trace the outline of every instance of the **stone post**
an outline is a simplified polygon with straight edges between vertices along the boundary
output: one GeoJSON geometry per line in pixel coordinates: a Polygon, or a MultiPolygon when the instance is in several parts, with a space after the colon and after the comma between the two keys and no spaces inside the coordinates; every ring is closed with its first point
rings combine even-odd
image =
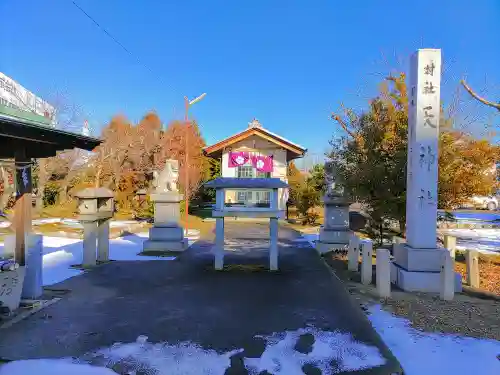
{"type": "Polygon", "coordinates": [[[217,270],[222,270],[224,265],[224,217],[217,217],[216,220],[216,227],[215,246],[214,251],[215,249],[214,260],[214,268],[217,270]]]}
{"type": "MultiPolygon", "coordinates": [[[[406,234],[407,244],[400,246],[394,246],[394,254],[395,260],[393,264],[394,279],[400,288],[406,291],[440,292],[440,277],[443,252],[450,254],[446,250],[437,248],[436,242],[437,234],[437,194],[438,172],[438,145],[440,110],[441,64],[441,51],[437,49],[420,49],[411,57],[410,73],[408,116],[408,151],[407,174],[406,215],[406,234]]],[[[461,286],[460,275],[456,275],[457,288],[461,286]]]]}
{"type": "Polygon", "coordinates": [[[454,262],[449,252],[445,251],[442,254],[440,278],[441,282],[440,289],[440,298],[444,300],[452,300],[454,296],[455,288],[455,284],[454,262]]]}
{"type": "Polygon", "coordinates": [[[361,270],[361,282],[366,285],[371,284],[372,280],[372,255],[373,251],[372,248],[372,244],[370,241],[366,241],[361,244],[362,259],[361,270]]]}
{"type": "Polygon", "coordinates": [[[348,252],[348,270],[358,272],[359,268],[359,249],[360,243],[359,239],[356,235],[355,233],[351,233],[350,238],[348,252]]]}
{"type": "Polygon", "coordinates": [[[388,249],[376,249],[376,285],[379,296],[383,298],[387,298],[390,297],[391,291],[390,265],[390,253],[388,249]]]}
{"type": "Polygon", "coordinates": [[[270,271],[274,271],[278,270],[278,218],[270,218],[270,255],[269,253],[270,258],[269,263],[270,261],[270,271]]]}
{"type": "Polygon", "coordinates": [[[24,282],[21,296],[26,299],[35,299],[40,297],[43,293],[43,236],[36,234],[28,234],[26,237],[26,266],[24,282]]]}
{"type": "Polygon", "coordinates": [[[467,282],[470,286],[475,288],[479,288],[480,284],[479,265],[479,254],[477,250],[466,250],[466,266],[467,282]]]}
{"type": "Polygon", "coordinates": [[[448,250],[449,251],[452,258],[455,259],[456,251],[456,237],[449,235],[444,235],[444,248],[448,250]]]}
{"type": "MultiPolygon", "coordinates": [[[[278,270],[278,218],[270,218],[270,241],[269,264],[270,270],[274,271],[278,270]]],[[[270,209],[275,210],[279,210],[280,208],[278,190],[277,188],[271,190],[270,209]]]]}
{"type": "Polygon", "coordinates": [[[109,261],[109,238],[110,224],[110,220],[100,220],[98,223],[97,234],[98,238],[97,245],[98,246],[97,253],[97,260],[100,262],[104,262],[109,261]]]}

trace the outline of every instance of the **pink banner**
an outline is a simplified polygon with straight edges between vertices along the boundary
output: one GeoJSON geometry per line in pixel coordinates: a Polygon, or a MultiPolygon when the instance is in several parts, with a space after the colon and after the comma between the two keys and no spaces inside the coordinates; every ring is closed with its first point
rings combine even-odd
{"type": "Polygon", "coordinates": [[[228,167],[232,168],[236,167],[241,166],[247,163],[250,157],[249,156],[248,152],[230,152],[229,154],[228,163],[228,167]]]}
{"type": "Polygon", "coordinates": [[[257,171],[262,172],[272,172],[273,170],[273,156],[256,155],[252,155],[252,165],[255,167],[257,171]]]}

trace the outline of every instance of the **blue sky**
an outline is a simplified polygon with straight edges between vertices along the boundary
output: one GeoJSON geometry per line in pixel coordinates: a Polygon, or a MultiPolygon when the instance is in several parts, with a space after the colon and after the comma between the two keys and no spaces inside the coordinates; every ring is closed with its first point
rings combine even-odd
{"type": "Polygon", "coordinates": [[[91,125],[98,128],[119,112],[136,122],[148,110],[155,109],[164,122],[183,116],[183,96],[193,97],[207,91],[207,98],[192,107],[192,114],[197,120],[208,143],[224,138],[245,128],[253,117],[257,117],[266,128],[307,147],[311,152],[323,153],[336,127],[328,115],[342,103],[357,109],[366,107],[368,99],[377,91],[378,83],[391,68],[407,69],[408,56],[417,48],[442,48],[445,67],[442,101],[448,102],[460,78],[465,74],[473,88],[488,89],[489,97],[498,100],[500,96],[500,21],[500,4],[499,0],[411,1],[288,1],[256,0],[252,1],[190,0],[167,1],[153,0],[74,0],[140,59],[140,64],[116,44],[77,9],[70,0],[1,0],[0,5],[0,70],[44,98],[62,92],[88,112],[91,125]]]}

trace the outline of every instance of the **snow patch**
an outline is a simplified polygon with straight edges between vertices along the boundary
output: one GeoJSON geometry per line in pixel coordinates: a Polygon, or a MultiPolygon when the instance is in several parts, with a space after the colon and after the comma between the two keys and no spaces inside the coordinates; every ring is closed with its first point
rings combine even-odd
{"type": "MultiPolygon", "coordinates": [[[[173,345],[163,342],[154,344],[147,341],[147,336],[140,335],[134,343],[117,343],[108,348],[104,348],[84,355],[77,359],[67,358],[56,360],[33,360],[12,362],[0,368],[0,375],[19,375],[23,374],[57,375],[61,374],[82,375],[102,375],[115,374],[110,369],[132,374],[139,373],[149,373],[159,375],[200,375],[204,374],[223,375],[231,365],[231,356],[243,352],[243,349],[237,349],[222,353],[209,349],[205,349],[191,342],[183,342],[173,345]]],[[[311,327],[294,331],[282,332],[263,337],[267,342],[266,349],[260,358],[243,358],[245,366],[251,375],[266,370],[271,374],[303,375],[302,368],[303,364],[311,364],[322,370],[323,375],[337,374],[346,371],[354,371],[383,365],[386,361],[376,348],[355,341],[349,334],[321,331],[311,327]],[[294,347],[300,336],[305,333],[311,333],[315,339],[311,353],[305,354],[295,351],[294,347]]]]}
{"type": "Polygon", "coordinates": [[[302,366],[309,363],[320,369],[323,375],[337,374],[346,371],[355,371],[380,366],[386,363],[385,359],[380,353],[377,348],[355,341],[350,334],[317,330],[316,328],[308,327],[308,328],[280,333],[275,333],[269,336],[259,336],[267,341],[266,349],[260,358],[244,358],[244,364],[251,374],[258,374],[263,371],[278,375],[303,375],[302,366]],[[307,333],[313,334],[315,340],[311,352],[307,354],[297,352],[294,348],[300,335],[307,333]]]}
{"type": "Polygon", "coordinates": [[[436,333],[430,333],[419,331],[411,327],[409,321],[395,316],[381,309],[380,305],[375,305],[368,308],[369,318],[372,324],[391,351],[397,358],[407,375],[437,374],[444,375],[468,375],[472,374],[491,375],[500,375],[500,361],[498,357],[500,353],[500,341],[481,339],[436,333]]]}
{"type": "MultiPolygon", "coordinates": [[[[63,281],[74,276],[82,274],[82,270],[71,268],[72,265],[81,264],[83,259],[83,240],[61,237],[43,236],[43,270],[42,274],[44,286],[52,285],[63,281]]],[[[115,239],[110,239],[110,259],[124,261],[142,261],[159,260],[163,261],[174,260],[176,257],[163,257],[147,256],[137,255],[142,251],[143,245],[143,241],[148,238],[148,233],[142,233],[138,235],[130,235],[115,239]]],[[[189,246],[197,239],[193,238],[188,238],[189,246]]],[[[3,243],[0,243],[0,254],[2,253],[3,243]]]]}
{"type": "Polygon", "coordinates": [[[477,250],[484,253],[500,253],[500,229],[442,229],[439,233],[451,235],[457,237],[457,249],[462,250],[477,250]]]}
{"type": "Polygon", "coordinates": [[[183,342],[176,345],[171,345],[165,342],[154,344],[147,342],[147,336],[139,336],[136,342],[126,344],[118,343],[109,348],[102,349],[86,356],[86,360],[92,361],[92,357],[104,363],[109,367],[112,367],[118,363],[127,368],[127,372],[134,373],[134,371],[142,370],[143,372],[161,375],[179,375],[187,374],[191,375],[216,374],[224,375],[225,371],[230,365],[230,357],[233,355],[242,351],[242,349],[234,350],[221,354],[211,349],[204,349],[199,345],[188,342],[183,342]]]}
{"type": "Polygon", "coordinates": [[[0,375],[25,375],[29,374],[44,375],[65,375],[69,374],[74,375],[116,375],[116,373],[108,368],[102,367],[91,366],[87,364],[75,364],[68,360],[56,359],[38,359],[36,360],[27,360],[10,362],[1,366],[0,367],[0,375]]]}

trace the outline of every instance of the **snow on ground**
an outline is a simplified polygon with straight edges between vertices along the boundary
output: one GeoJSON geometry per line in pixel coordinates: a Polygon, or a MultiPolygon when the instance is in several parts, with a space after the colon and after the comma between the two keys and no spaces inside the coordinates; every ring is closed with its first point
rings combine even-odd
{"type": "MultiPolygon", "coordinates": [[[[231,362],[229,357],[243,351],[239,348],[223,353],[219,353],[211,349],[205,349],[191,342],[182,342],[174,345],[167,342],[149,343],[146,336],[139,336],[136,342],[128,343],[119,343],[84,355],[77,359],[70,358],[17,361],[0,366],[0,375],[22,375],[26,374],[53,375],[110,375],[115,373],[101,366],[111,367],[117,365],[130,373],[153,373],[159,375],[177,375],[181,374],[200,375],[204,374],[223,375],[231,362]]],[[[368,308],[369,318],[372,324],[402,366],[406,375],[424,375],[429,374],[452,375],[500,375],[500,341],[477,339],[437,333],[427,333],[413,329],[407,320],[395,316],[381,309],[378,304],[368,308]]],[[[292,331],[274,333],[268,336],[262,336],[267,342],[265,350],[259,358],[243,358],[244,364],[250,374],[257,374],[263,371],[276,375],[303,375],[302,366],[308,363],[318,368],[323,375],[337,374],[346,371],[356,371],[383,365],[386,360],[382,357],[377,348],[357,342],[350,335],[338,332],[321,331],[313,327],[292,331]],[[306,355],[293,350],[300,335],[305,333],[313,334],[315,340],[311,352],[306,355]],[[331,368],[330,363],[335,363],[337,367],[331,368]]]]}
{"type": "Polygon", "coordinates": [[[457,237],[457,249],[461,250],[472,249],[487,253],[500,253],[500,228],[496,229],[443,229],[439,231],[443,234],[448,234],[457,237]]]}
{"type": "Polygon", "coordinates": [[[500,341],[481,339],[436,333],[428,333],[416,330],[410,326],[409,321],[395,316],[381,309],[380,305],[375,305],[368,308],[369,318],[372,324],[396,358],[398,359],[404,370],[406,375],[438,374],[443,375],[468,375],[472,374],[489,375],[500,375],[500,341]]]}
{"type": "MultiPolygon", "coordinates": [[[[61,224],[72,228],[81,229],[84,227],[79,221],[75,219],[57,218],[42,218],[40,219],[36,219],[32,220],[32,225],[37,226],[37,225],[61,223],[61,224]]],[[[131,225],[135,225],[141,223],[133,220],[111,220],[110,225],[111,228],[125,228],[131,225]]],[[[0,228],[6,228],[11,225],[11,221],[0,221],[0,228]]]]}
{"type": "Polygon", "coordinates": [[[26,375],[30,374],[37,375],[65,375],[69,374],[74,375],[115,375],[117,373],[107,368],[92,366],[85,364],[75,364],[68,360],[50,359],[39,359],[37,360],[29,360],[10,362],[0,367],[0,375],[26,375]]]}
{"type": "Polygon", "coordinates": [[[244,358],[244,364],[251,374],[259,374],[265,371],[271,374],[282,375],[303,375],[302,366],[307,363],[312,365],[321,370],[321,374],[327,375],[350,371],[366,369],[383,365],[386,361],[377,348],[355,341],[349,333],[322,331],[312,327],[304,329],[275,333],[269,336],[260,336],[267,341],[266,349],[260,358],[244,358]],[[311,333],[314,337],[314,343],[311,352],[306,354],[297,352],[294,348],[300,335],[311,333]],[[336,368],[331,367],[332,360],[337,364],[336,368]]]}
{"type": "MultiPolygon", "coordinates": [[[[190,342],[171,344],[167,342],[149,343],[146,336],[139,336],[135,343],[117,343],[108,348],[84,355],[80,359],[38,360],[13,362],[0,368],[0,375],[13,375],[33,373],[42,375],[83,374],[75,363],[99,365],[112,367],[117,365],[129,373],[150,373],[160,375],[200,375],[204,374],[223,375],[231,364],[230,356],[244,351],[240,347],[222,354],[210,349],[205,349],[198,345],[190,342]],[[44,367],[50,369],[48,372],[41,371],[44,367]]],[[[244,364],[250,374],[258,374],[265,370],[268,374],[285,375],[303,375],[302,366],[307,363],[319,368],[323,375],[337,374],[346,371],[354,371],[383,365],[386,361],[379,352],[377,348],[357,342],[349,334],[323,331],[310,327],[294,331],[275,333],[263,337],[267,342],[265,350],[260,358],[243,358],[244,364]],[[314,336],[315,341],[311,353],[305,354],[295,351],[294,347],[300,335],[308,332],[314,336]],[[329,365],[333,362],[338,365],[334,368],[329,365]]],[[[89,375],[107,375],[109,372],[97,372],[104,369],[87,367],[89,375]]]]}
{"type": "MultiPolygon", "coordinates": [[[[444,234],[448,234],[457,237],[457,249],[460,250],[473,249],[485,253],[500,253],[500,229],[443,229],[438,232],[444,234]]],[[[294,241],[298,243],[303,242],[309,242],[314,248],[315,244],[313,243],[319,239],[319,233],[302,233],[302,236],[294,241]]]]}
{"type": "MultiPolygon", "coordinates": [[[[82,264],[83,244],[82,240],[60,237],[43,236],[43,285],[46,286],[56,284],[74,276],[80,275],[84,271],[77,269],[71,268],[70,265],[82,264]]],[[[111,260],[119,260],[123,261],[138,260],[142,261],[157,260],[167,261],[175,259],[175,257],[159,257],[138,255],[142,250],[142,243],[148,236],[148,232],[129,235],[115,239],[110,239],[110,251],[109,255],[111,260]]],[[[190,245],[199,238],[199,231],[190,230],[188,234],[188,244],[190,245]]],[[[0,242],[0,247],[3,248],[4,244],[0,242]]]]}

